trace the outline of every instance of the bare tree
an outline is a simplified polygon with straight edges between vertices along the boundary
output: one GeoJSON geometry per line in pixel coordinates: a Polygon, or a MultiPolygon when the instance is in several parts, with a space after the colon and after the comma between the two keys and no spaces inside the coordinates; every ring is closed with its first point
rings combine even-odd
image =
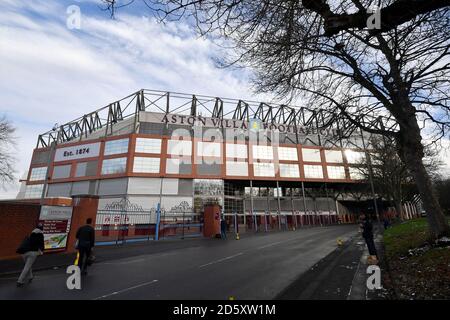
{"type": "Polygon", "coordinates": [[[13,135],[15,131],[15,129],[11,124],[5,117],[1,117],[0,120],[0,183],[3,184],[13,181],[14,177],[14,158],[11,154],[11,150],[14,144],[15,139],[13,135]]]}
{"type": "MultiPolygon", "coordinates": [[[[281,97],[301,96],[310,108],[325,108],[329,110],[330,122],[335,114],[344,117],[355,126],[367,132],[383,135],[395,139],[399,156],[413,175],[425,206],[432,236],[437,237],[450,232],[449,225],[443,214],[422,160],[424,156],[423,135],[434,142],[447,135],[450,127],[449,112],[450,72],[450,10],[448,1],[362,0],[305,0],[301,1],[287,0],[145,0],[146,4],[164,20],[186,18],[194,22],[202,34],[222,35],[229,43],[233,43],[236,55],[223,65],[237,64],[251,67],[255,72],[254,81],[258,92],[275,92],[281,97]],[[368,24],[367,18],[375,4],[381,8],[381,20],[379,28],[376,23],[368,24]],[[385,121],[373,121],[373,116],[388,117],[393,121],[387,126],[385,121]]],[[[376,14],[369,21],[376,22],[376,14]]]]}
{"type": "MultiPolygon", "coordinates": [[[[403,202],[418,192],[414,180],[405,163],[402,161],[397,152],[397,147],[394,139],[385,137],[375,136],[371,140],[371,151],[370,149],[371,164],[367,165],[366,159],[360,162],[359,170],[364,180],[368,181],[372,179],[376,192],[380,194],[394,205],[398,215],[403,218],[402,202],[403,202]]],[[[436,150],[430,146],[424,150],[425,153],[424,164],[427,171],[434,181],[438,181],[439,171],[442,166],[442,162],[438,158],[436,150]]]]}

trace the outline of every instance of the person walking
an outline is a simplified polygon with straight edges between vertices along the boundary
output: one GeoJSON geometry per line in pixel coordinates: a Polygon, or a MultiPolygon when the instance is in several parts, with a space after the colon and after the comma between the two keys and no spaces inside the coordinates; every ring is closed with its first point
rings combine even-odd
{"type": "Polygon", "coordinates": [[[226,236],[227,228],[227,223],[224,217],[222,217],[221,222],[221,238],[223,239],[227,239],[227,234],[226,236]]]}
{"type": "Polygon", "coordinates": [[[361,225],[362,231],[362,237],[364,238],[368,248],[369,254],[370,256],[374,256],[377,257],[377,253],[375,243],[374,244],[373,226],[369,216],[362,215],[361,217],[362,221],[361,225]]]}
{"type": "Polygon", "coordinates": [[[32,267],[38,256],[43,254],[44,249],[44,245],[43,224],[39,223],[35,229],[31,233],[22,243],[20,247],[17,249],[17,253],[23,254],[21,255],[25,263],[24,267],[17,281],[17,287],[22,287],[26,282],[31,283],[33,279],[32,267]]]}
{"type": "Polygon", "coordinates": [[[77,231],[76,235],[77,243],[77,247],[79,255],[78,262],[78,266],[80,267],[82,276],[87,274],[88,259],[90,258],[92,249],[94,247],[95,239],[95,231],[91,224],[92,224],[92,219],[88,218],[85,225],[81,226],[77,231]]]}

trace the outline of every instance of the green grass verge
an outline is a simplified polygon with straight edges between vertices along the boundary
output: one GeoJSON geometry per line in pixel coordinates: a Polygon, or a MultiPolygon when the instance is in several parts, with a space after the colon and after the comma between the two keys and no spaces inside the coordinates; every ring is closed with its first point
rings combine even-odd
{"type": "Polygon", "coordinates": [[[386,255],[390,257],[407,254],[408,250],[419,247],[426,242],[430,235],[428,229],[428,224],[425,218],[420,218],[407,221],[393,226],[384,232],[384,242],[386,250],[386,255]]]}
{"type": "Polygon", "coordinates": [[[426,243],[430,238],[427,220],[424,218],[420,218],[393,225],[390,229],[385,230],[384,235],[385,255],[391,271],[390,272],[394,287],[400,299],[450,299],[450,249],[432,247],[427,251],[417,255],[412,256],[408,254],[408,250],[420,247],[426,243]]]}

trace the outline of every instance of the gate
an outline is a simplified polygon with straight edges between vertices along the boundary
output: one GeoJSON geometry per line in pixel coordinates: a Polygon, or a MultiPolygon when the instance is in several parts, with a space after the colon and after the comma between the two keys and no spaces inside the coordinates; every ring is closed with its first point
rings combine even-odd
{"type": "Polygon", "coordinates": [[[203,235],[203,218],[202,214],[195,213],[185,205],[173,208],[169,211],[162,208],[158,214],[159,206],[150,210],[144,210],[141,206],[130,203],[129,199],[124,198],[119,201],[106,205],[104,209],[97,211],[96,224],[96,242],[100,244],[122,244],[126,242],[130,242],[178,238],[182,239],[192,237],[198,237],[203,235]],[[159,228],[157,233],[158,224],[159,228]]]}
{"type": "Polygon", "coordinates": [[[181,238],[181,239],[193,237],[198,237],[203,236],[203,215],[198,213],[190,212],[172,212],[174,211],[167,212],[163,210],[161,213],[159,236],[160,239],[175,238],[181,238]]]}
{"type": "Polygon", "coordinates": [[[121,244],[125,242],[129,242],[149,240],[155,239],[155,235],[157,219],[157,214],[156,209],[149,210],[145,210],[140,206],[135,204],[131,204],[129,200],[125,198],[119,201],[106,205],[104,209],[97,211],[96,222],[96,242],[106,244],[121,244]]]}

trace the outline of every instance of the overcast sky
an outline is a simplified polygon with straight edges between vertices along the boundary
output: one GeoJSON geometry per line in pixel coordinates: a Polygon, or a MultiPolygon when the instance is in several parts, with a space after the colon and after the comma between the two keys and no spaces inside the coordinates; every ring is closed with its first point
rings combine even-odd
{"type": "MultiPolygon", "coordinates": [[[[32,1],[0,0],[0,116],[4,114],[11,120],[16,128],[17,144],[15,152],[17,159],[17,175],[21,176],[27,171],[38,134],[48,131],[56,123],[63,124],[142,88],[257,100],[271,98],[253,95],[247,70],[218,69],[212,60],[224,51],[211,41],[197,36],[186,22],[181,21],[165,24],[159,24],[146,7],[133,6],[119,11],[114,20],[98,6],[98,0],[51,1],[47,0],[32,1]],[[73,4],[81,9],[81,29],[69,29],[66,21],[72,17],[66,12],[73,4]]],[[[14,198],[18,189],[18,183],[0,191],[0,198],[14,198]]],[[[448,158],[448,154],[442,154],[443,158],[448,158]]]]}

